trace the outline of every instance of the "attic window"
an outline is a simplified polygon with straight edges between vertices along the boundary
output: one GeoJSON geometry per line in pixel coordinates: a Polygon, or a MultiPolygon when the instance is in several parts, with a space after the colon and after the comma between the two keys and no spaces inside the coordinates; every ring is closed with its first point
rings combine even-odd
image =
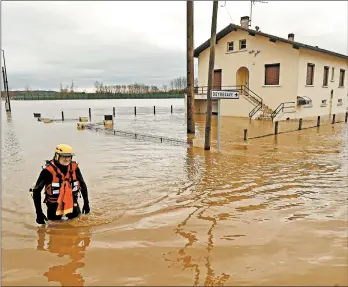
{"type": "Polygon", "coordinates": [[[247,49],[246,48],[246,40],[244,39],[242,40],[240,40],[239,43],[239,50],[247,49]]]}
{"type": "Polygon", "coordinates": [[[228,42],[227,45],[227,51],[230,52],[234,50],[234,42],[232,41],[233,42],[228,42]]]}

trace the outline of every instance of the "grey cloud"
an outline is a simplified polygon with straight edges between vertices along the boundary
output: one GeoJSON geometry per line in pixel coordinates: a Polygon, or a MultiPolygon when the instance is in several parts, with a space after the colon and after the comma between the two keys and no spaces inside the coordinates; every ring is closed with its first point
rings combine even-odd
{"type": "Polygon", "coordinates": [[[136,82],[159,85],[168,84],[172,78],[185,75],[185,51],[163,49],[140,38],[137,32],[126,32],[121,28],[109,30],[105,28],[98,33],[83,32],[80,26],[75,22],[57,12],[53,12],[44,7],[28,5],[24,7],[7,2],[3,7],[4,16],[2,29],[7,31],[2,38],[6,55],[8,70],[9,85],[11,89],[22,89],[28,85],[33,89],[59,89],[60,83],[69,84],[73,79],[77,86],[83,88],[92,87],[96,80],[109,84],[126,84],[136,82]]]}

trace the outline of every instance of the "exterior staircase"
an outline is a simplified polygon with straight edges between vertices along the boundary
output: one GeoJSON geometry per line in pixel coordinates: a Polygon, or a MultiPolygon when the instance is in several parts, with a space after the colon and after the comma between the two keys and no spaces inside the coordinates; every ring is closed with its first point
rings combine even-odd
{"type": "Polygon", "coordinates": [[[266,105],[264,103],[261,97],[260,97],[245,86],[242,86],[241,91],[241,95],[251,103],[254,107],[254,108],[249,114],[250,119],[265,120],[272,120],[272,117],[271,117],[273,110],[266,105]]]}
{"type": "MultiPolygon", "coordinates": [[[[279,113],[284,111],[288,107],[283,106],[287,103],[283,103],[274,111],[266,105],[261,97],[244,85],[239,85],[235,86],[231,86],[219,87],[220,90],[232,90],[239,91],[241,97],[242,97],[251,103],[254,108],[249,112],[249,118],[259,120],[273,120],[279,113]]],[[[206,95],[208,87],[204,86],[200,87],[195,87],[194,90],[195,95],[206,95]]]]}

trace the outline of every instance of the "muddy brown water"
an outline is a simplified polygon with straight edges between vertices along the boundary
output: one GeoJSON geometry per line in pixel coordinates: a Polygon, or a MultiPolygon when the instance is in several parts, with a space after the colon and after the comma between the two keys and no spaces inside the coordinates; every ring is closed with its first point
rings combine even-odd
{"type": "MultiPolygon", "coordinates": [[[[41,112],[43,116],[59,118],[62,109],[66,118],[88,116],[88,107],[92,107],[92,121],[101,121],[104,114],[112,114],[112,106],[116,107],[115,129],[186,139],[186,128],[182,100],[116,100],[12,102],[12,115],[6,115],[3,104],[1,113],[2,143],[2,285],[51,285],[55,286],[128,285],[184,285],[188,286],[209,285],[310,285],[343,286],[348,284],[347,253],[348,125],[343,123],[329,124],[329,119],[323,119],[321,127],[250,140],[243,142],[243,129],[247,127],[250,137],[273,132],[273,123],[233,118],[222,118],[221,153],[216,152],[216,116],[213,120],[213,142],[211,151],[204,151],[199,147],[190,147],[131,138],[126,136],[110,136],[101,132],[76,130],[76,121],[56,122],[48,124],[37,122],[32,113],[41,112]],[[45,160],[52,158],[55,145],[65,141],[73,146],[84,177],[88,185],[91,213],[73,221],[52,222],[46,227],[38,227],[35,221],[35,211],[28,190],[35,181],[45,160]],[[138,106],[137,117],[133,115],[134,106],[138,106]],[[170,115],[170,105],[174,106],[174,113],[170,115]],[[153,105],[157,106],[153,116],[153,105]]],[[[204,116],[196,116],[197,138],[204,137],[204,116]]],[[[298,121],[280,122],[279,131],[297,129],[298,121]]],[[[314,121],[304,121],[303,127],[315,125],[314,121]]]]}

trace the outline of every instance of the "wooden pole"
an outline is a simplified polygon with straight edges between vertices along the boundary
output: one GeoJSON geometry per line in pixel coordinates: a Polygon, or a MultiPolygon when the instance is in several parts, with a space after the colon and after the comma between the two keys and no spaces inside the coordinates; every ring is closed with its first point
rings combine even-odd
{"type": "Polygon", "coordinates": [[[278,133],[278,121],[276,121],[275,124],[275,129],[274,134],[277,135],[278,133]]]}
{"type": "Polygon", "coordinates": [[[61,113],[62,117],[62,121],[64,121],[64,112],[62,111],[61,113]]]}
{"type": "Polygon", "coordinates": [[[115,107],[113,107],[113,115],[115,118],[115,107]]]}
{"type": "Polygon", "coordinates": [[[247,139],[247,134],[248,130],[246,129],[244,129],[244,141],[248,140],[247,139]]]}
{"type": "Polygon", "coordinates": [[[173,113],[173,106],[171,104],[171,113],[173,113]]]}
{"type": "Polygon", "coordinates": [[[89,108],[89,121],[91,121],[91,108],[89,108]]]}
{"type": "Polygon", "coordinates": [[[300,118],[299,121],[299,126],[298,130],[302,130],[302,118],[300,118]]]}
{"type": "Polygon", "coordinates": [[[320,125],[320,116],[318,116],[317,121],[317,127],[321,126],[320,125]]]}
{"type": "Polygon", "coordinates": [[[134,114],[136,117],[136,105],[134,108],[134,114]]]}
{"type": "Polygon", "coordinates": [[[4,71],[3,69],[4,77],[4,83],[5,91],[7,95],[7,107],[6,111],[12,112],[11,111],[10,97],[9,94],[8,87],[7,70],[6,66],[4,50],[2,50],[3,54],[4,62],[4,71]]]}
{"type": "Polygon", "coordinates": [[[194,34],[194,17],[193,13],[194,7],[194,0],[187,0],[187,91],[186,89],[187,97],[187,101],[186,105],[187,109],[187,134],[195,133],[195,124],[193,116],[194,112],[194,34]]]}
{"type": "Polygon", "coordinates": [[[347,123],[348,117],[348,112],[346,112],[345,117],[345,123],[347,123]]]}
{"type": "Polygon", "coordinates": [[[332,124],[336,123],[335,122],[335,114],[333,114],[332,124]]]}
{"type": "Polygon", "coordinates": [[[210,141],[211,127],[212,105],[211,93],[213,82],[213,75],[215,59],[215,54],[216,32],[217,21],[218,5],[218,1],[214,0],[213,5],[212,21],[211,28],[210,51],[209,65],[208,76],[208,80],[207,103],[206,121],[205,132],[205,137],[204,150],[210,150],[210,141]]]}
{"type": "Polygon", "coordinates": [[[156,110],[154,105],[153,109],[154,115],[156,114],[156,110]]]}

